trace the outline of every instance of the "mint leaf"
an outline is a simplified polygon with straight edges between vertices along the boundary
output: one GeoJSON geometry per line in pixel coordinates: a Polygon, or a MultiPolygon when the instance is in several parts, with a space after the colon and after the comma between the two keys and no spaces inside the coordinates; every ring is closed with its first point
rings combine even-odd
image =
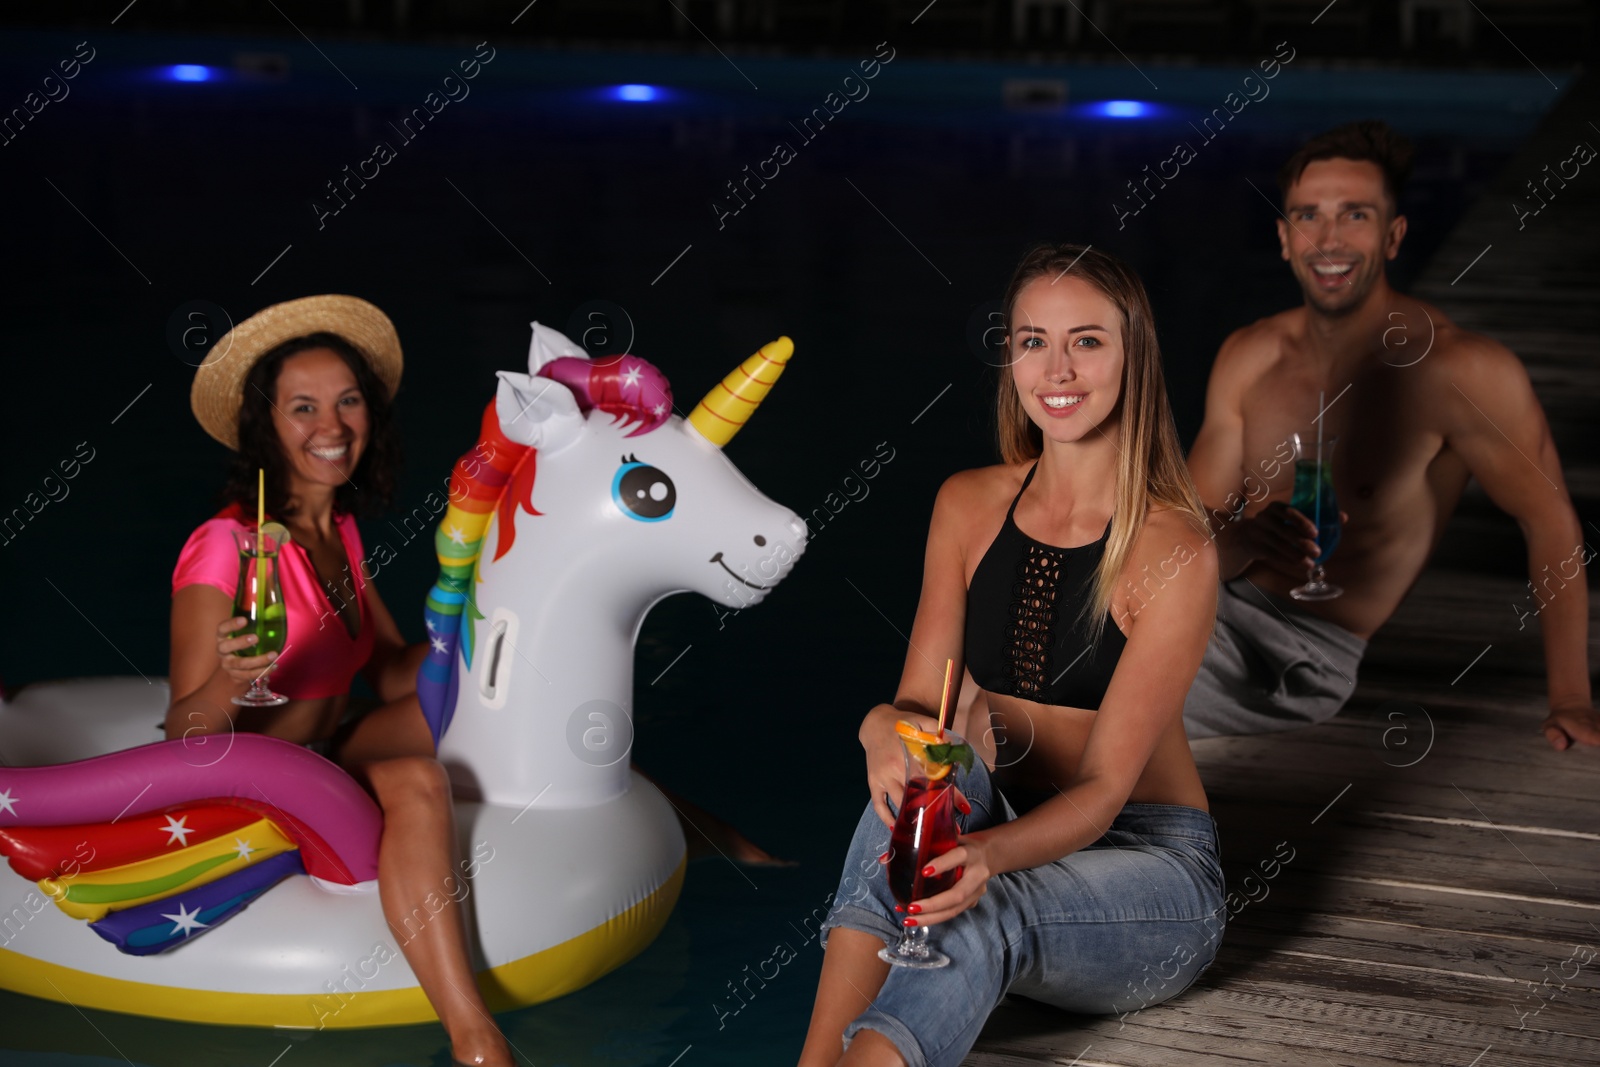
{"type": "Polygon", "coordinates": [[[931,761],[943,764],[959,763],[967,772],[971,771],[974,756],[971,746],[966,743],[938,743],[925,745],[925,751],[931,761]]]}

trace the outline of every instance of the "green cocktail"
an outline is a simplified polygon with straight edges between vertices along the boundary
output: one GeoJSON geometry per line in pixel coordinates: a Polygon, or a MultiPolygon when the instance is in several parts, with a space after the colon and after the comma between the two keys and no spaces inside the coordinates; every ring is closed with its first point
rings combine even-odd
{"type": "MultiPolygon", "coordinates": [[[[239,549],[239,575],[232,615],[247,619],[246,625],[234,633],[237,638],[254,634],[257,639],[255,644],[235,650],[234,656],[252,657],[283,651],[287,642],[287,619],[278,573],[279,553],[288,539],[287,530],[279,524],[268,523],[259,530],[236,530],[234,536],[239,549]]],[[[265,683],[266,670],[254,678],[245,694],[232,698],[235,704],[252,707],[270,707],[286,703],[290,698],[272,691],[265,683]]]]}
{"type": "MultiPolygon", "coordinates": [[[[258,639],[254,646],[235,650],[234,655],[242,657],[250,657],[283,650],[286,638],[286,614],[282,603],[268,603],[249,624],[234,633],[236,637],[255,635],[258,639]]],[[[235,615],[250,618],[248,608],[236,599],[234,606],[235,615]]]]}

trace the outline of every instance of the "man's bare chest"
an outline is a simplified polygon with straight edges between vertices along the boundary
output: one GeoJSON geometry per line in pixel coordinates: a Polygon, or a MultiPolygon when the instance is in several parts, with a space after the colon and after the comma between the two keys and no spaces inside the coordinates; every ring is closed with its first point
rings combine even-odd
{"type": "Polygon", "coordinates": [[[1426,487],[1428,466],[1440,451],[1443,439],[1416,374],[1407,379],[1404,368],[1370,367],[1344,380],[1321,380],[1307,373],[1289,372],[1266,376],[1245,393],[1243,407],[1243,474],[1247,496],[1252,502],[1288,498],[1293,490],[1296,462],[1317,462],[1319,437],[1321,461],[1331,467],[1334,486],[1344,509],[1380,507],[1387,501],[1410,497],[1426,487]]]}

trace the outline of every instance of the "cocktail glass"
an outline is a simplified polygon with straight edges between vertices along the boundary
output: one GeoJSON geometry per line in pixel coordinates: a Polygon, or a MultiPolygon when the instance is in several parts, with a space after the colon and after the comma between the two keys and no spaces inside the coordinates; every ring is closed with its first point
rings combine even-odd
{"type": "Polygon", "coordinates": [[[1342,588],[1325,580],[1323,564],[1331,555],[1339,543],[1341,531],[1340,512],[1333,485],[1332,456],[1338,437],[1324,437],[1319,432],[1314,434],[1294,434],[1295,478],[1290,506],[1310,518],[1317,529],[1316,539],[1320,548],[1309,581],[1289,591],[1291,596],[1303,602],[1333,599],[1343,594],[1342,588]]]}
{"type": "MultiPolygon", "coordinates": [[[[279,555],[287,537],[283,527],[269,524],[260,531],[248,529],[234,530],[234,536],[239,552],[239,577],[232,615],[249,620],[245,627],[235,632],[236,637],[254,634],[257,638],[257,644],[236,650],[234,654],[241,657],[251,657],[284,650],[286,638],[286,613],[278,573],[279,555]]],[[[250,707],[270,707],[284,704],[290,699],[271,690],[264,679],[269,667],[253,679],[246,693],[232,698],[235,704],[250,707]]]]}
{"type": "MultiPolygon", "coordinates": [[[[901,720],[896,728],[902,742],[906,768],[906,783],[896,822],[893,828],[887,874],[892,895],[907,911],[912,902],[947,890],[959,880],[963,870],[960,866],[928,879],[921,872],[934,859],[958,846],[955,806],[954,767],[964,749],[966,762],[970,767],[971,750],[960,737],[947,729],[941,737],[901,720]]],[[[881,948],[878,957],[896,966],[930,970],[948,965],[951,958],[928,945],[926,926],[904,927],[899,945],[881,948]]]]}

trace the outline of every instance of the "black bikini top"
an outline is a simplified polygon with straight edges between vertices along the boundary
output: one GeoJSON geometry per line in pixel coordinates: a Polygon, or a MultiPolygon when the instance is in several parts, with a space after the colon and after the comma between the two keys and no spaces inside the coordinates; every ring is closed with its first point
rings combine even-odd
{"type": "Polygon", "coordinates": [[[1091,596],[1095,572],[1102,558],[1111,526],[1092,544],[1071,548],[1052,547],[1028,537],[1014,523],[1015,507],[1035,474],[1037,463],[1026,476],[1000,530],[974,572],[966,595],[965,661],[976,683],[985,690],[1052,705],[1098,710],[1127,640],[1108,613],[1099,643],[1091,648],[1079,618],[1085,597],[1091,596]]]}

